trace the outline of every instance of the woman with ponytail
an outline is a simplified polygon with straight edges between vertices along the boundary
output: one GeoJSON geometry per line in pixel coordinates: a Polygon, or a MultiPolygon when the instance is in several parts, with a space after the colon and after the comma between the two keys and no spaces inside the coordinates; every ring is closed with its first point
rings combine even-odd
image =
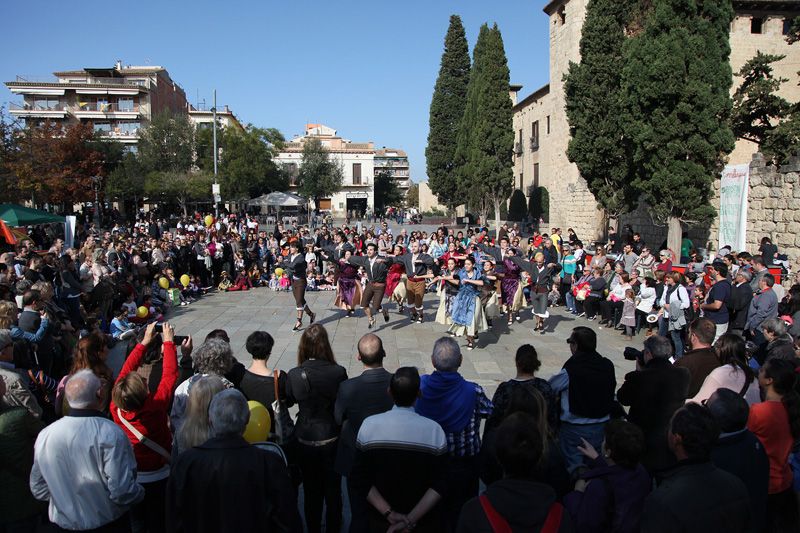
{"type": "Polygon", "coordinates": [[[748,429],[754,433],[762,443],[769,459],[770,471],[767,520],[769,524],[768,530],[773,532],[796,531],[798,522],[797,501],[793,491],[793,476],[789,459],[794,444],[800,437],[800,395],[797,391],[798,367],[797,360],[793,361],[774,358],[767,361],[759,372],[758,381],[763,393],[764,401],[751,406],[748,422],[748,429]]]}

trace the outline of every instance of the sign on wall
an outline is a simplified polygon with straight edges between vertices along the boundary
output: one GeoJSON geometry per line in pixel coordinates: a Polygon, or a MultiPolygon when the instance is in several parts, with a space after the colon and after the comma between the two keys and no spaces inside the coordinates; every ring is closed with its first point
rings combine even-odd
{"type": "Polygon", "coordinates": [[[749,164],[727,165],[722,173],[720,192],[720,201],[719,216],[720,220],[719,239],[719,248],[730,245],[735,252],[745,250],[749,180],[749,164]]]}

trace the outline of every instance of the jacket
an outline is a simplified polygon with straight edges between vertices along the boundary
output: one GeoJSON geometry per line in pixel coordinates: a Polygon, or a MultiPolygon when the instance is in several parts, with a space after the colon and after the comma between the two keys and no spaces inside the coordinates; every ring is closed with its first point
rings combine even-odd
{"type": "Polygon", "coordinates": [[[712,347],[695,349],[685,353],[684,356],[674,363],[674,366],[688,369],[690,376],[689,387],[686,398],[694,397],[699,391],[706,378],[712,371],[720,366],[720,361],[712,347]]]}
{"type": "Polygon", "coordinates": [[[31,392],[28,387],[29,379],[25,376],[15,369],[11,369],[0,366],[0,378],[5,382],[6,388],[6,394],[2,398],[8,406],[14,406],[23,407],[29,411],[34,417],[41,418],[42,413],[42,409],[38,402],[31,392]]]}
{"type": "MultiPolygon", "coordinates": [[[[539,532],[543,525],[552,504],[556,502],[556,495],[553,489],[545,484],[534,481],[517,479],[503,479],[490,485],[484,493],[495,510],[510,524],[512,532],[517,533],[539,532]]],[[[492,533],[493,531],[478,498],[472,498],[465,503],[460,514],[456,531],[460,533],[492,533]]],[[[568,512],[563,512],[558,532],[563,533],[578,531],[568,512]]]]}
{"type": "Polygon", "coordinates": [[[70,414],[45,428],[38,435],[34,448],[34,462],[30,477],[30,490],[36,499],[49,502],[49,519],[63,529],[80,530],[97,528],[117,520],[144,497],[144,488],[136,482],[136,462],[129,440],[114,422],[103,417],[99,411],[71,409],[70,414]]]}
{"type": "Polygon", "coordinates": [[[675,459],[668,447],[667,438],[667,431],[672,414],[684,404],[690,381],[690,374],[687,369],[673,366],[668,359],[655,358],[647,362],[644,369],[626,374],[624,382],[617,393],[617,399],[622,405],[629,406],[628,420],[641,428],[645,436],[646,452],[641,462],[651,473],[674,464],[675,459]]]}
{"type": "Polygon", "coordinates": [[[271,452],[250,445],[240,436],[213,437],[204,443],[181,454],[173,466],[167,487],[166,506],[166,530],[171,532],[214,533],[235,533],[255,531],[282,532],[303,532],[297,506],[297,496],[286,467],[278,456],[271,452]]]}
{"type": "Polygon", "coordinates": [[[634,468],[626,468],[619,465],[608,465],[602,456],[591,462],[590,470],[581,475],[581,479],[588,482],[583,492],[573,491],[564,498],[565,507],[572,517],[578,531],[589,533],[612,531],[616,533],[638,533],[645,499],[651,490],[652,480],[642,465],[638,465],[634,468]]]}
{"type": "Polygon", "coordinates": [[[33,459],[33,443],[44,424],[23,408],[0,404],[0,454],[0,530],[4,524],[11,523],[43,513],[46,506],[32,497],[29,487],[29,480],[33,459]]]}
{"type": "Polygon", "coordinates": [[[746,330],[757,330],[766,319],[777,317],[778,300],[775,291],[770,288],[768,288],[754,295],[749,307],[745,327],[746,330]]]}
{"type": "Polygon", "coordinates": [[[287,387],[286,393],[288,402],[300,404],[296,422],[295,433],[298,439],[309,442],[322,441],[338,437],[341,430],[334,417],[334,408],[338,390],[341,383],[347,379],[347,372],[342,366],[319,359],[309,359],[300,366],[292,369],[288,372],[287,387]]]}
{"type": "Polygon", "coordinates": [[[716,467],[709,461],[696,461],[684,460],[665,473],[659,487],[650,494],[646,500],[642,517],[641,533],[707,533],[713,531],[730,533],[745,532],[749,530],[752,520],[749,497],[745,486],[736,476],[716,467]]]}
{"type": "Polygon", "coordinates": [[[350,264],[363,267],[364,271],[366,272],[368,281],[372,283],[385,283],[387,277],[389,265],[382,259],[377,256],[372,268],[370,268],[370,259],[366,256],[351,256],[348,260],[350,264]]]}
{"type": "Polygon", "coordinates": [[[367,369],[359,376],[346,380],[340,384],[336,399],[334,412],[336,423],[341,426],[341,432],[335,464],[335,470],[344,476],[348,476],[353,466],[356,453],[356,439],[361,425],[366,418],[373,415],[385,412],[392,408],[393,402],[388,390],[392,374],[383,368],[367,369]]]}
{"type": "MultiPolygon", "coordinates": [[[[158,444],[169,453],[171,449],[172,437],[169,427],[168,411],[178,375],[175,343],[165,342],[162,347],[164,352],[162,373],[156,393],[148,395],[143,406],[135,412],[120,411],[122,417],[147,438],[158,444]]],[[[167,464],[166,458],[145,445],[122,424],[117,407],[112,400],[110,407],[112,418],[121,428],[132,444],[138,467],[140,472],[150,472],[158,470],[167,464]]],[[[143,344],[137,344],[125,362],[116,381],[118,383],[141,365],[147,348],[143,344]]]]}
{"type": "Polygon", "coordinates": [[[745,329],[748,310],[753,297],[753,291],[748,283],[742,283],[738,285],[733,285],[732,290],[731,297],[728,302],[729,306],[729,318],[730,316],[729,328],[741,330],[745,329]]]}
{"type": "Polygon", "coordinates": [[[740,431],[721,435],[712,453],[711,460],[716,467],[732,474],[741,480],[747,488],[752,516],[752,526],[751,531],[759,531],[765,523],[769,478],[769,461],[763,445],[753,433],[746,429],[740,431]]]}

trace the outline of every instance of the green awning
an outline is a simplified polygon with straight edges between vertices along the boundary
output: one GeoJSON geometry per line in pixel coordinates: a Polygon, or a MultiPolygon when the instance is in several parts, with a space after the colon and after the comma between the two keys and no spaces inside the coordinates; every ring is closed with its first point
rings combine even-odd
{"type": "Polygon", "coordinates": [[[0,218],[7,224],[14,227],[52,223],[65,223],[65,217],[49,213],[50,212],[25,207],[17,204],[4,203],[6,204],[0,204],[0,218]]]}

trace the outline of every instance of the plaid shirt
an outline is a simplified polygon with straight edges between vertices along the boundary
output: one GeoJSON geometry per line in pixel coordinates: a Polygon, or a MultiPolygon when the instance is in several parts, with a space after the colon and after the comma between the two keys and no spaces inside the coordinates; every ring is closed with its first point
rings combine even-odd
{"type": "Polygon", "coordinates": [[[476,391],[476,404],[473,414],[465,428],[459,432],[450,433],[446,433],[449,455],[457,457],[470,457],[478,455],[481,447],[480,428],[480,423],[482,418],[487,418],[493,412],[493,405],[490,399],[486,395],[482,387],[477,384],[473,384],[476,391]]]}

